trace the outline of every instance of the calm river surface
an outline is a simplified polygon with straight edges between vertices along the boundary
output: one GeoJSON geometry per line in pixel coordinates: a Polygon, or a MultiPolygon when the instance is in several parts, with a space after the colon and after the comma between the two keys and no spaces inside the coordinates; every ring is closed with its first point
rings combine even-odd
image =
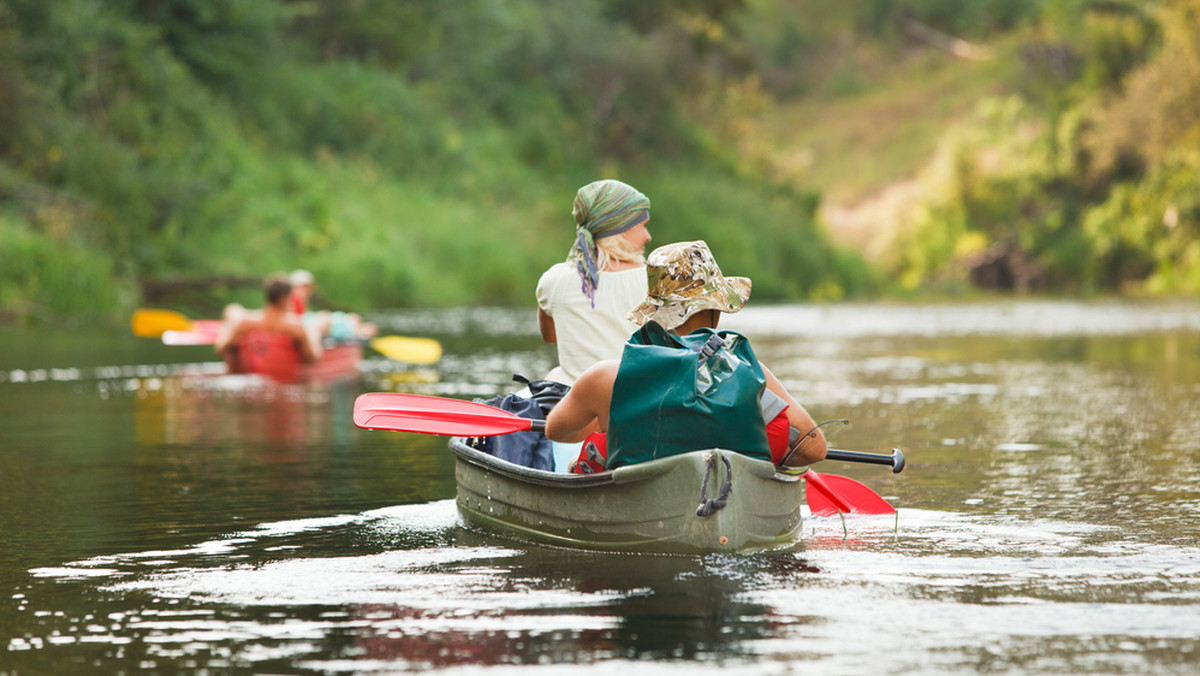
{"type": "Polygon", "coordinates": [[[516,389],[511,374],[540,375],[552,365],[553,352],[536,338],[533,312],[481,309],[378,315],[383,332],[436,337],[446,353],[436,368],[405,369],[373,356],[363,363],[363,379],[330,386],[268,386],[252,380],[195,375],[214,370],[207,347],[168,347],[121,332],[0,330],[0,675],[158,673],[368,674],[434,670],[455,673],[710,673],[733,667],[739,674],[1200,673],[1200,301],[1070,303],[1030,301],[958,305],[758,306],[728,318],[818,420],[847,417],[852,424],[831,439],[834,447],[879,452],[903,448],[910,466],[899,476],[875,466],[825,462],[818,469],[864,481],[899,508],[897,517],[808,518],[800,547],[785,553],[696,557],[613,555],[531,546],[461,524],[454,503],[453,459],[442,437],[358,430],[351,423],[352,400],[363,391],[398,390],[474,399],[516,389]]]}

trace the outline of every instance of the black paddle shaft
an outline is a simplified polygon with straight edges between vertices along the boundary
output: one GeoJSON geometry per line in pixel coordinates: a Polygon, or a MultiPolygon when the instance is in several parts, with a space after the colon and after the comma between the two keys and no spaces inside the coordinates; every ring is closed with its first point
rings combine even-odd
{"type": "Polygon", "coordinates": [[[892,468],[893,473],[900,473],[905,468],[905,459],[903,453],[898,449],[893,448],[891,455],[833,449],[828,449],[825,459],[852,462],[886,465],[892,468]]]}

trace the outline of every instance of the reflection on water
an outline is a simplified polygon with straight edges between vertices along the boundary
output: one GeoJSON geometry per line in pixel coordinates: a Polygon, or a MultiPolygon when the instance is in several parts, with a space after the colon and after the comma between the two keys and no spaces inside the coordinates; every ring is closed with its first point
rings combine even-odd
{"type": "Polygon", "coordinates": [[[511,374],[539,375],[549,367],[553,351],[539,342],[528,313],[497,310],[399,313],[378,318],[384,331],[413,334],[419,324],[443,342],[446,359],[424,374],[369,361],[360,382],[283,388],[219,377],[162,359],[124,360],[126,347],[90,351],[87,363],[72,363],[56,338],[49,353],[23,347],[26,363],[0,361],[0,510],[0,673],[388,673],[434,669],[470,672],[508,668],[614,672],[715,671],[735,666],[739,673],[1196,673],[1200,667],[1200,406],[1200,305],[1185,302],[1084,304],[1048,302],[949,306],[766,307],[730,316],[727,326],[750,335],[760,355],[818,419],[849,418],[853,424],[832,439],[837,447],[881,452],[902,447],[910,465],[900,476],[864,464],[824,463],[820,471],[849,475],[871,486],[900,508],[896,517],[807,518],[800,548],[770,555],[686,557],[615,555],[533,546],[462,525],[454,505],[453,461],[441,437],[364,432],[348,424],[353,398],[362,390],[395,389],[471,398],[512,390],[511,374]]]}
{"type": "Polygon", "coordinates": [[[149,447],[163,444],[209,446],[233,442],[287,442],[268,444],[268,448],[301,450],[305,443],[349,444],[349,431],[342,422],[352,414],[353,395],[344,382],[324,383],[312,386],[278,384],[256,375],[221,375],[198,377],[186,376],[175,378],[145,380],[132,398],[135,405],[136,438],[139,445],[149,447]]]}
{"type": "Polygon", "coordinates": [[[102,604],[77,617],[23,600],[23,608],[43,630],[40,639],[16,638],[10,652],[86,643],[88,654],[137,659],[143,665],[188,662],[271,671],[288,663],[306,671],[359,673],[375,665],[406,669],[470,665],[605,662],[615,660],[697,660],[704,664],[758,664],[761,672],[798,659],[826,674],[870,670],[884,654],[906,659],[895,671],[959,669],[983,662],[1053,672],[1075,665],[1106,674],[1122,663],[1145,666],[1144,647],[1153,647],[1163,668],[1195,664],[1194,640],[1200,621],[1193,604],[1200,585],[1200,549],[1113,541],[1108,529],[1058,521],[1020,522],[914,509],[895,522],[889,517],[811,519],[804,551],[763,556],[639,557],[517,546],[503,539],[459,527],[452,500],[337,517],[270,523],[182,549],[105,555],[29,572],[37,579],[97,592],[99,598],[141,599],[133,609],[109,611],[102,604]],[[847,648],[857,639],[869,642],[869,650],[847,648]]]}

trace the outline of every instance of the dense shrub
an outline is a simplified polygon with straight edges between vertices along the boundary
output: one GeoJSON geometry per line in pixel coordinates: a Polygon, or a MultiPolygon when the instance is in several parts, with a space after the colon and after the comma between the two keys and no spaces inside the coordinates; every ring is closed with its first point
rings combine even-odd
{"type": "MultiPolygon", "coordinates": [[[[97,320],[109,315],[129,301],[131,289],[114,286],[111,260],[103,254],[76,242],[65,242],[51,234],[31,231],[21,223],[6,215],[0,214],[0,296],[0,312],[29,317],[60,324],[71,319],[97,320]]],[[[53,224],[47,224],[48,229],[54,229],[53,224]]]]}

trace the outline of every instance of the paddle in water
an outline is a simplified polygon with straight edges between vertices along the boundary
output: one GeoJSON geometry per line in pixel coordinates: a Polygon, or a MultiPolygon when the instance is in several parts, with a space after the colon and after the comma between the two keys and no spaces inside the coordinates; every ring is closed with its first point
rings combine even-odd
{"type": "Polygon", "coordinates": [[[896,510],[889,503],[867,486],[850,478],[837,475],[820,474],[810,469],[805,472],[806,486],[806,499],[812,514],[818,516],[831,516],[839,513],[860,514],[894,514],[896,510]]]}
{"type": "MultiPolygon", "coordinates": [[[[502,435],[522,431],[542,431],[545,421],[528,419],[486,404],[456,399],[403,393],[365,393],[356,399],[353,415],[354,424],[360,428],[467,437],[502,435]]],[[[831,515],[839,512],[861,514],[890,514],[895,512],[894,508],[875,492],[861,483],[845,477],[821,474],[809,470],[804,473],[807,488],[806,496],[813,515],[831,515]]],[[[897,449],[890,455],[828,449],[826,459],[889,465],[898,473],[904,466],[903,454],[897,449]]]]}

